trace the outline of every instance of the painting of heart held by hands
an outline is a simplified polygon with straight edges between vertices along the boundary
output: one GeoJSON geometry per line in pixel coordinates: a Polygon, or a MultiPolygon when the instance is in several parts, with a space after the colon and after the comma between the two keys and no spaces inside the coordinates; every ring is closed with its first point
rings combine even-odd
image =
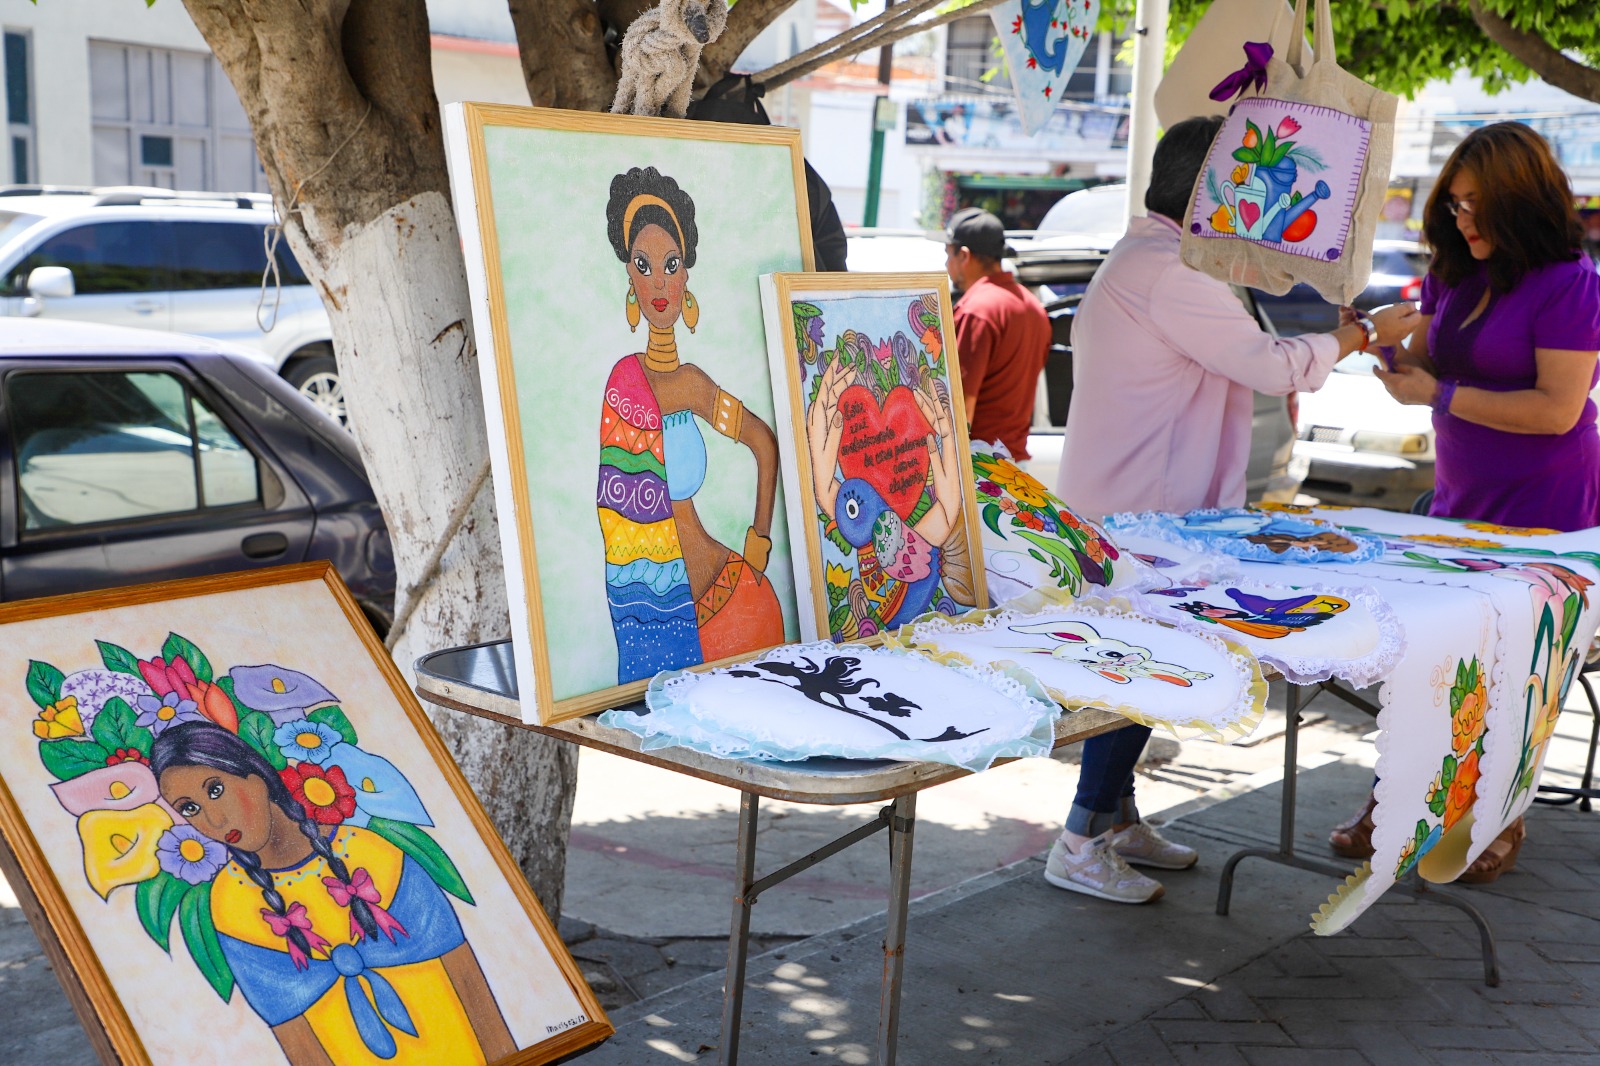
{"type": "Polygon", "coordinates": [[[775,383],[784,397],[797,445],[784,457],[792,539],[807,544],[812,573],[815,634],[839,641],[868,638],[932,611],[955,614],[985,602],[981,566],[975,566],[975,509],[962,467],[968,460],[958,376],[953,374],[948,289],[942,278],[913,276],[855,280],[838,275],[778,275],[763,282],[775,383]]]}

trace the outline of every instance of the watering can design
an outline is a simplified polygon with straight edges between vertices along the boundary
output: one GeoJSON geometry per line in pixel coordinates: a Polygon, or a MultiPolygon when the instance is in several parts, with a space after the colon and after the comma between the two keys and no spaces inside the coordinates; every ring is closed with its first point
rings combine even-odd
{"type": "Polygon", "coordinates": [[[1291,203],[1289,194],[1284,193],[1280,195],[1271,215],[1264,222],[1264,240],[1275,242],[1282,241],[1284,233],[1304,211],[1320,200],[1329,198],[1331,191],[1325,181],[1319,180],[1310,194],[1303,197],[1298,201],[1291,203]]]}

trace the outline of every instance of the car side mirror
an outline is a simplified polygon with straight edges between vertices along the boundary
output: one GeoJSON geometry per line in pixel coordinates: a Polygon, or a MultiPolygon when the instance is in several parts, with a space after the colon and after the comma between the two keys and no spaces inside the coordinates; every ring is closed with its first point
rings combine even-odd
{"type": "Polygon", "coordinates": [[[28,276],[26,286],[29,295],[38,298],[68,298],[75,295],[75,283],[73,273],[69,268],[58,266],[41,266],[33,269],[28,276]]]}

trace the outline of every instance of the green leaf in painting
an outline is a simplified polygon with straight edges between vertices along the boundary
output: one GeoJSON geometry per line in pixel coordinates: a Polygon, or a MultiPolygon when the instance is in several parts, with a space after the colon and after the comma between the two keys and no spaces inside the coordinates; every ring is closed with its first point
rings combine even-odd
{"type": "Polygon", "coordinates": [[[180,656],[187,662],[199,680],[209,682],[213,679],[212,667],[205,655],[198,647],[185,638],[175,633],[170,632],[162,648],[162,656],[168,663],[180,656]]]}
{"type": "Polygon", "coordinates": [[[997,504],[991,503],[982,507],[981,516],[985,524],[997,535],[1003,538],[1004,534],[999,525],[999,517],[1002,512],[997,504]]]}
{"type": "Polygon", "coordinates": [[[848,603],[842,603],[835,606],[829,616],[829,624],[830,632],[834,634],[842,634],[852,618],[852,613],[848,603]]]}
{"type": "Polygon", "coordinates": [[[134,748],[148,757],[153,743],[153,738],[150,729],[136,725],[137,713],[120,697],[111,697],[95,717],[92,727],[93,738],[109,753],[119,749],[134,748]]]}
{"type": "Polygon", "coordinates": [[[40,661],[30,660],[26,678],[27,690],[34,701],[40,708],[46,708],[60,699],[60,693],[64,678],[63,673],[53,665],[40,661]]]}
{"type": "Polygon", "coordinates": [[[221,948],[211,917],[209,899],[212,885],[209,881],[189,888],[178,905],[179,925],[188,952],[205,979],[224,1002],[230,1001],[234,986],[234,976],[221,948]]]}
{"type": "Polygon", "coordinates": [[[287,761],[279,749],[274,739],[275,727],[269,716],[261,712],[251,711],[241,716],[240,723],[239,736],[260,754],[278,771],[287,767],[287,761]]]}
{"type": "Polygon", "coordinates": [[[38,747],[41,760],[46,769],[59,780],[68,780],[106,766],[110,752],[94,740],[64,739],[42,741],[38,747]]]}
{"type": "Polygon", "coordinates": [[[1250,164],[1254,164],[1260,161],[1259,156],[1256,150],[1243,148],[1235,149],[1231,154],[1233,158],[1240,162],[1250,164]]]}
{"type": "Polygon", "coordinates": [[[309,715],[309,720],[329,727],[340,733],[344,741],[355,746],[358,742],[356,730],[339,706],[327,706],[319,709],[309,715]]]}
{"type": "Polygon", "coordinates": [[[373,816],[366,827],[399,848],[420,865],[441,889],[469,904],[475,902],[454,863],[437,843],[421,828],[408,823],[373,816]]]}
{"type": "Polygon", "coordinates": [[[934,501],[930,490],[925,488],[917,503],[910,514],[906,519],[906,525],[915,526],[932,508],[934,501]]]}
{"type": "Polygon", "coordinates": [[[102,661],[106,668],[112,671],[136,676],[140,676],[135,655],[123,647],[108,642],[96,640],[96,644],[100,652],[102,661]]]}
{"type": "Polygon", "coordinates": [[[147,934],[165,951],[170,952],[170,933],[173,918],[189,888],[187,884],[169,873],[163,871],[154,877],[139,883],[135,894],[136,908],[140,922],[147,934]]]}

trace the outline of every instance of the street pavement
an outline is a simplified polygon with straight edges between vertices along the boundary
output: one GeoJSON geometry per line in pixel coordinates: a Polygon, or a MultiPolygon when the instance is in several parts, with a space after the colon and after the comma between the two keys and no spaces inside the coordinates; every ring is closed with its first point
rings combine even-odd
{"type": "MultiPolygon", "coordinates": [[[[1393,893],[1337,938],[1311,935],[1307,917],[1335,886],[1331,878],[1248,859],[1241,867],[1230,917],[1214,914],[1218,871],[1232,850],[1276,842],[1282,751],[1280,714],[1248,746],[1166,742],[1140,773],[1140,804],[1172,835],[1201,849],[1198,869],[1161,875],[1168,893],[1153,906],[1120,906],[1052,888],[1042,880],[1043,852],[1056,832],[1077,771],[1070,757],[1026,761],[932,789],[920,797],[899,1058],[904,1064],[1167,1064],[1595,1063],[1600,1054],[1600,910],[1592,906],[1600,870],[1600,813],[1536,806],[1518,868],[1491,886],[1454,888],[1484,910],[1498,939],[1503,984],[1485,988],[1475,931],[1460,911],[1393,893]]],[[[716,1062],[736,808],[725,789],[586,752],[582,762],[562,932],[620,1031],[582,1061],[595,1066],[716,1062]]],[[[766,894],[756,906],[741,1055],[749,1063],[868,1063],[876,1040],[886,860],[882,838],[874,837],[766,894]]],[[[0,885],[0,1017],[29,1022],[0,1027],[0,1064],[89,1064],[93,1055],[16,905],[0,885]]],[[[1310,706],[1301,736],[1297,848],[1326,858],[1325,829],[1356,807],[1371,779],[1370,720],[1325,695],[1310,706]]],[[[830,809],[764,803],[758,869],[769,870],[869,817],[876,807],[830,809]]],[[[1587,748],[1587,709],[1563,715],[1545,780],[1574,783],[1587,748]]]]}

